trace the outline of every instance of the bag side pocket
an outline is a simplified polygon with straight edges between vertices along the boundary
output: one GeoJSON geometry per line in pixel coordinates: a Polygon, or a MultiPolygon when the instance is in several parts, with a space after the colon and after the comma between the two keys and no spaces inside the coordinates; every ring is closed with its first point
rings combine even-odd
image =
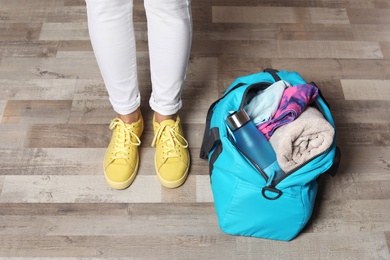
{"type": "Polygon", "coordinates": [[[230,190],[230,194],[234,194],[231,198],[225,214],[220,224],[223,231],[229,234],[236,235],[250,236],[278,240],[288,241],[292,239],[299,233],[306,223],[308,219],[307,213],[308,201],[303,200],[301,187],[295,187],[295,191],[283,191],[283,195],[279,198],[275,200],[269,200],[263,197],[262,193],[262,189],[242,180],[238,179],[236,184],[234,190],[230,190]]]}

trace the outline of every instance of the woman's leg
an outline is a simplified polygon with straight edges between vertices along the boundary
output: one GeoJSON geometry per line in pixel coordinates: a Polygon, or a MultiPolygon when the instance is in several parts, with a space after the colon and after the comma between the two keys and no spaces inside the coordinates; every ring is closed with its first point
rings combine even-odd
{"type": "Polygon", "coordinates": [[[156,146],[155,165],[157,175],[162,185],[169,188],[176,188],[183,184],[187,178],[190,164],[190,159],[188,147],[188,142],[184,139],[180,118],[176,114],[182,105],[181,96],[187,69],[189,59],[192,36],[192,28],[190,0],[145,0],[145,6],[148,24],[148,35],[151,73],[152,87],[152,94],[149,102],[151,107],[155,112],[153,123],[154,132],[155,136],[152,145],[156,146]]]}
{"type": "Polygon", "coordinates": [[[115,111],[121,115],[126,115],[136,111],[140,104],[140,95],[138,87],[135,38],[133,24],[133,0],[86,0],[87,5],[88,25],[90,37],[95,56],[97,61],[108,92],[110,101],[115,111]]]}
{"type": "Polygon", "coordinates": [[[159,114],[164,115],[171,115],[177,113],[182,106],[181,95],[184,84],[189,57],[192,38],[192,31],[191,8],[190,0],[146,0],[144,2],[146,11],[148,28],[148,37],[152,86],[152,94],[150,100],[150,105],[153,110],[159,114]]]}
{"type": "Polygon", "coordinates": [[[128,187],[134,180],[139,167],[139,158],[138,147],[141,143],[140,138],[142,134],[144,125],[142,117],[139,109],[140,101],[137,78],[136,51],[133,23],[133,5],[132,0],[86,0],[87,6],[88,23],[91,43],[109,95],[110,101],[114,109],[118,113],[118,117],[111,121],[110,128],[113,132],[112,137],[104,158],[104,175],[109,186],[118,189],[123,189],[128,187]]]}

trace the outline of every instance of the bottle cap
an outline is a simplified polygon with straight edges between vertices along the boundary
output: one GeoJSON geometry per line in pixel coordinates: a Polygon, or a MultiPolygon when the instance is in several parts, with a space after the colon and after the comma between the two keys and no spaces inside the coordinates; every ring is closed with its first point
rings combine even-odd
{"type": "Polygon", "coordinates": [[[235,130],[241,127],[250,120],[249,116],[248,115],[244,109],[243,109],[234,113],[227,118],[226,121],[230,129],[234,131],[235,130]]]}

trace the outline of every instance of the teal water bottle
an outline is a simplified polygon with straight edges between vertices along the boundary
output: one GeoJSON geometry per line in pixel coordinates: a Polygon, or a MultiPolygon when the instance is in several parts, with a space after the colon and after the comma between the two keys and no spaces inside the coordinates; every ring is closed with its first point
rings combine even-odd
{"type": "Polygon", "coordinates": [[[226,120],[227,124],[230,129],[235,140],[236,144],[241,151],[248,157],[256,163],[260,168],[264,169],[266,168],[276,161],[276,155],[271,145],[264,135],[257,129],[253,123],[244,109],[242,109],[230,115],[226,120]]]}

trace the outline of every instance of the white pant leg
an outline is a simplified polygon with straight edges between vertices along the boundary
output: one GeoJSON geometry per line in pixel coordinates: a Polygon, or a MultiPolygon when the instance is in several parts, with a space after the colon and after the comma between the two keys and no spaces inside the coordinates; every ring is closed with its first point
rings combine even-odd
{"type": "Polygon", "coordinates": [[[181,94],[184,83],[190,52],[192,33],[191,6],[190,0],[145,0],[144,3],[147,17],[148,29],[148,37],[152,86],[152,94],[149,102],[152,109],[157,112],[163,115],[169,115],[174,114],[182,107],[181,94]]]}
{"type": "Polygon", "coordinates": [[[120,114],[128,114],[136,110],[140,104],[140,95],[138,87],[136,55],[136,48],[133,24],[133,0],[86,0],[87,5],[88,25],[90,37],[94,52],[97,61],[109,95],[110,101],[115,111],[120,114]]]}

